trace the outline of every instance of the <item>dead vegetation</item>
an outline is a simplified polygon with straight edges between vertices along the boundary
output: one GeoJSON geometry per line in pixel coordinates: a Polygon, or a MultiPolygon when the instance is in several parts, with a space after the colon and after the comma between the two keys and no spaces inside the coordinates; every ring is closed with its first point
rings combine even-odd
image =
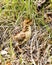
{"type": "Polygon", "coordinates": [[[33,1],[27,0],[11,0],[13,1],[9,0],[1,0],[0,3],[0,65],[52,65],[52,0],[34,0],[36,1],[32,0],[33,1]]]}

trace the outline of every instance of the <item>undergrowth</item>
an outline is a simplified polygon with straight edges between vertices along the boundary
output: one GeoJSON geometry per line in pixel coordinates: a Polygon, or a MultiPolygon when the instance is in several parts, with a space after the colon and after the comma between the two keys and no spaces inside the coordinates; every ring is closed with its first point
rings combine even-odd
{"type": "MultiPolygon", "coordinates": [[[[10,29],[12,33],[12,31],[10,27],[12,27],[12,28],[17,26],[21,24],[21,22],[25,19],[31,19],[35,21],[34,24],[35,22],[36,26],[38,26],[42,28],[45,27],[45,28],[48,32],[51,39],[52,39],[52,31],[49,25],[48,26],[48,22],[47,24],[44,19],[45,7],[44,5],[40,10],[40,12],[36,9],[38,8],[37,5],[37,1],[39,0],[0,0],[0,27],[4,27],[2,28],[7,27],[9,28],[8,32],[10,29]]],[[[12,43],[12,39],[10,37],[9,43],[10,47],[10,51],[9,52],[11,56],[11,59],[13,54],[15,55],[15,53],[13,49],[12,43]]],[[[51,11],[52,13],[52,0],[49,1],[50,10],[46,10],[47,11],[51,11]]],[[[20,62],[21,64],[19,65],[21,65],[23,61],[22,57],[20,57],[20,62]]],[[[3,59],[0,53],[0,57],[2,60],[3,62],[3,59]]]]}

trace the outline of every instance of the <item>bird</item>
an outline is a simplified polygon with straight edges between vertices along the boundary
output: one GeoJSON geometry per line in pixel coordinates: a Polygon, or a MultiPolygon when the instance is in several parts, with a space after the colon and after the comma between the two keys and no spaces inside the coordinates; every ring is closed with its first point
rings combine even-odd
{"type": "Polygon", "coordinates": [[[31,29],[32,21],[28,19],[25,19],[22,23],[22,31],[21,31],[14,36],[13,35],[13,40],[17,42],[18,45],[20,45],[28,41],[31,37],[31,29]]]}
{"type": "Polygon", "coordinates": [[[13,42],[14,40],[16,44],[15,43],[15,48],[17,52],[17,48],[20,52],[24,51],[18,46],[20,46],[24,44],[29,40],[30,40],[32,31],[31,30],[32,20],[26,19],[21,23],[22,30],[18,33],[18,32],[14,35],[12,35],[13,42]]]}

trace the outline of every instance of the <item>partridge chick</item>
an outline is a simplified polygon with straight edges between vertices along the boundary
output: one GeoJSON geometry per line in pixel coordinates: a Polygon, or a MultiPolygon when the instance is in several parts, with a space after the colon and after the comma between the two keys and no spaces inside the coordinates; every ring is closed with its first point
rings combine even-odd
{"type": "Polygon", "coordinates": [[[18,44],[19,45],[23,44],[24,43],[30,39],[31,35],[31,26],[30,26],[32,23],[32,21],[27,19],[26,20],[25,19],[23,23],[22,21],[22,27],[23,27],[21,32],[16,34],[13,38],[18,44]]]}
{"type": "Polygon", "coordinates": [[[31,26],[27,26],[27,29],[25,31],[24,28],[21,32],[14,36],[14,40],[18,42],[18,45],[20,45],[24,43],[30,39],[31,35],[31,26]]]}

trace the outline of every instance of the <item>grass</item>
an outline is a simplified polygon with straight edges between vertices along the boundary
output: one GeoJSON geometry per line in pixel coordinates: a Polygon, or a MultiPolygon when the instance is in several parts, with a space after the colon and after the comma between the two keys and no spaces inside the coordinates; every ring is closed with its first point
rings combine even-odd
{"type": "Polygon", "coordinates": [[[0,55],[1,64],[4,65],[5,65],[5,61],[1,54],[0,55]]]}
{"type": "Polygon", "coordinates": [[[13,56],[14,52],[12,45],[12,39],[10,37],[10,52],[11,58],[13,56]]]}
{"type": "MultiPolygon", "coordinates": [[[[41,27],[41,28],[45,27],[45,28],[48,32],[50,36],[51,40],[52,38],[52,31],[49,25],[45,22],[44,18],[44,14],[46,10],[47,11],[46,9],[45,11],[45,6],[43,6],[40,10],[40,12],[37,11],[37,3],[36,5],[37,0],[0,0],[0,26],[3,27],[1,26],[5,27],[3,26],[8,26],[9,28],[8,32],[10,29],[11,31],[10,35],[12,32],[12,31],[10,27],[12,27],[12,28],[17,26],[21,23],[20,22],[27,18],[32,19],[34,20],[36,25],[41,27]]],[[[9,41],[10,51],[9,52],[12,59],[13,54],[14,56],[15,54],[12,44],[13,43],[11,37],[9,41]]],[[[50,0],[50,8],[52,12],[52,0],[50,0]]],[[[23,60],[21,56],[19,59],[20,60],[20,64],[22,64],[23,60]]],[[[0,58],[3,59],[1,55],[0,53],[0,58]]],[[[49,11],[50,10],[48,10],[48,11],[49,11]]]]}

